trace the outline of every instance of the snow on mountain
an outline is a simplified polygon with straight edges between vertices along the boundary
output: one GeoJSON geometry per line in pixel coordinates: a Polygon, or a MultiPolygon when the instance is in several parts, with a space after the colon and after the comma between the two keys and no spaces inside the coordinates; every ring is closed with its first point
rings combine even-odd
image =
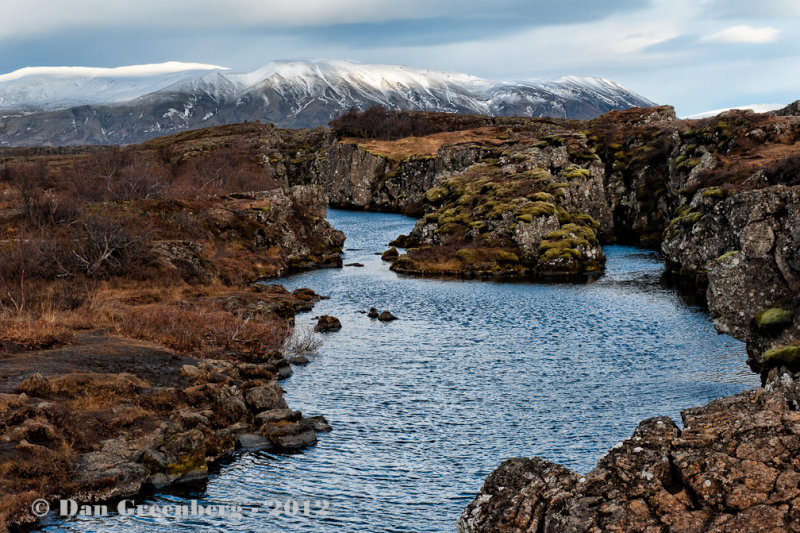
{"type": "Polygon", "coordinates": [[[744,106],[727,108],[709,111],[704,112],[684,117],[686,119],[700,119],[713,117],[728,111],[735,110],[751,110],[757,113],[764,113],[781,109],[786,106],[784,104],[753,104],[744,106]]]}
{"type": "Polygon", "coordinates": [[[531,116],[587,119],[612,110],[656,105],[610,80],[569,76],[554,81],[496,82],[461,73],[412,69],[400,66],[362,64],[340,60],[276,61],[252,72],[238,73],[212,65],[174,63],[115,69],[54,68],[26,69],[0,77],[0,145],[25,144],[129,143],[190,128],[257,120],[293,129],[323,125],[353,106],[362,109],[379,104],[391,109],[487,114],[498,116],[531,116]]]}
{"type": "Polygon", "coordinates": [[[46,110],[61,109],[77,105],[102,104],[123,102],[160,89],[171,83],[210,70],[222,70],[220,66],[192,63],[169,62],[158,64],[129,66],[113,68],[67,67],[28,67],[0,76],[0,110],[46,110]]]}

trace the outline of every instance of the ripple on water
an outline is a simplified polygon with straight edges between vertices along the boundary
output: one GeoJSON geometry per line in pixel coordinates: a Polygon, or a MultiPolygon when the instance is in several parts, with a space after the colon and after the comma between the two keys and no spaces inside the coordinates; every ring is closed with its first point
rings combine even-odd
{"type": "MultiPolygon", "coordinates": [[[[329,221],[348,236],[345,263],[362,262],[365,267],[311,272],[281,281],[289,288],[309,287],[332,299],[319,302],[313,313],[298,317],[298,324],[311,324],[312,315],[333,314],[342,320],[343,330],[326,336],[320,356],[283,383],[289,405],[308,414],[324,414],[335,429],[301,455],[245,454],[213,476],[205,492],[194,496],[211,503],[262,502],[267,499],[330,500],[330,515],[323,519],[298,517],[269,518],[264,514],[242,520],[176,522],[153,519],[108,518],[48,522],[47,531],[151,531],[196,530],[321,532],[412,532],[453,531],[455,521],[490,472],[506,457],[538,455],[582,472],[590,470],[609,447],[629,436],[641,419],[667,414],[679,422],[679,410],[757,386],[759,380],[746,368],[743,343],[715,333],[706,311],[686,304],[677,293],[661,286],[662,263],[654,253],[623,246],[606,247],[608,273],[595,282],[579,285],[507,284],[416,279],[394,275],[375,253],[384,250],[388,241],[412,228],[414,221],[403,216],[330,210],[329,221]],[[373,307],[394,312],[401,320],[386,325],[359,313],[373,307]]],[[[157,494],[152,503],[182,502],[181,497],[157,494]]]]}

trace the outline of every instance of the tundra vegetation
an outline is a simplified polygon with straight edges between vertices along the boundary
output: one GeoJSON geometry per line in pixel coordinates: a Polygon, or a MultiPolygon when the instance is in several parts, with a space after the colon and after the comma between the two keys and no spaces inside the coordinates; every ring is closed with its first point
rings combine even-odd
{"type": "MultiPolygon", "coordinates": [[[[339,265],[343,235],[325,222],[325,202],[316,186],[289,186],[268,161],[276,146],[287,149],[281,132],[266,126],[248,124],[177,135],[126,148],[40,148],[4,150],[0,157],[0,354],[5,369],[0,381],[0,526],[29,521],[32,500],[79,492],[97,500],[137,491],[142,482],[154,479],[159,486],[207,471],[207,463],[233,449],[236,435],[224,429],[239,422],[241,430],[259,432],[258,409],[273,408],[266,403],[225,397],[224,387],[237,386],[242,392],[266,387],[289,368],[279,349],[297,355],[315,351],[319,342],[307,333],[294,331],[294,313],[311,309],[317,297],[312,291],[294,291],[255,282],[307,268],[339,265]],[[95,472],[91,456],[109,457],[109,441],[147,447],[135,457],[117,456],[114,469],[95,472]],[[194,385],[212,391],[186,393],[194,385]]],[[[263,434],[281,445],[295,445],[275,429],[277,421],[264,419],[263,434]]],[[[303,425],[298,414],[279,422],[284,431],[303,425]]],[[[302,427],[303,442],[310,441],[308,424],[302,427]]]]}

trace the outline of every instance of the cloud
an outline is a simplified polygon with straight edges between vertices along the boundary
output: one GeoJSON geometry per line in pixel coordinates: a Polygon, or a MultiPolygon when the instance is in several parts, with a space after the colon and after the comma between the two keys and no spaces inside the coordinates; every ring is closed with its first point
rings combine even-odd
{"type": "Polygon", "coordinates": [[[739,25],[729,27],[721,31],[703,38],[702,42],[744,43],[751,44],[761,44],[773,42],[778,38],[781,32],[777,28],[767,27],[757,28],[747,25],[739,25]]]}
{"type": "Polygon", "coordinates": [[[468,20],[474,31],[481,31],[483,24],[496,25],[505,21],[518,24],[541,25],[602,18],[616,12],[646,8],[651,0],[618,0],[602,5],[594,0],[561,0],[556,4],[546,0],[497,0],[489,5],[482,0],[306,0],[299,1],[271,0],[141,0],[134,1],[81,0],[4,0],[0,22],[0,39],[24,36],[40,36],[79,28],[94,31],[113,28],[210,31],[227,30],[326,28],[338,25],[345,25],[378,24],[394,21],[418,21],[441,18],[449,21],[468,20]]]}

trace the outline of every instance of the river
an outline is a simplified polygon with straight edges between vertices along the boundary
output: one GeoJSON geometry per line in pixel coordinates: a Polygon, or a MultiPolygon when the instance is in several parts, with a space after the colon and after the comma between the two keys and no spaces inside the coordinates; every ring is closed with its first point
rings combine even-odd
{"type": "Polygon", "coordinates": [[[289,405],[309,415],[324,414],[334,428],[313,447],[296,454],[245,453],[213,475],[204,491],[180,495],[156,494],[147,503],[183,503],[190,497],[203,503],[261,505],[242,518],[176,520],[164,518],[111,517],[45,521],[45,531],[155,531],[424,532],[453,531],[455,521],[491,471],[508,457],[537,455],[582,472],[590,470],[607,449],[628,436],[643,418],[670,415],[680,424],[680,410],[760,385],[757,376],[746,367],[744,344],[715,332],[707,312],[660,283],[664,265],[656,253],[626,246],[605,246],[608,261],[606,275],[586,284],[537,284],[417,279],[395,275],[378,255],[392,238],[411,230],[415,220],[397,215],[330,210],[328,220],[347,235],[344,263],[361,262],[364,266],[310,272],[279,281],[288,288],[308,287],[331,298],[318,303],[312,313],[297,317],[300,327],[308,327],[319,314],[335,314],[344,325],[341,331],[320,336],[325,340],[318,356],[282,383],[289,405]],[[282,504],[310,502],[312,517],[287,505],[278,516],[271,516],[269,498],[282,504]],[[386,324],[365,316],[370,307],[393,312],[400,320],[386,324]],[[327,513],[314,512],[329,505],[327,513]]]}

